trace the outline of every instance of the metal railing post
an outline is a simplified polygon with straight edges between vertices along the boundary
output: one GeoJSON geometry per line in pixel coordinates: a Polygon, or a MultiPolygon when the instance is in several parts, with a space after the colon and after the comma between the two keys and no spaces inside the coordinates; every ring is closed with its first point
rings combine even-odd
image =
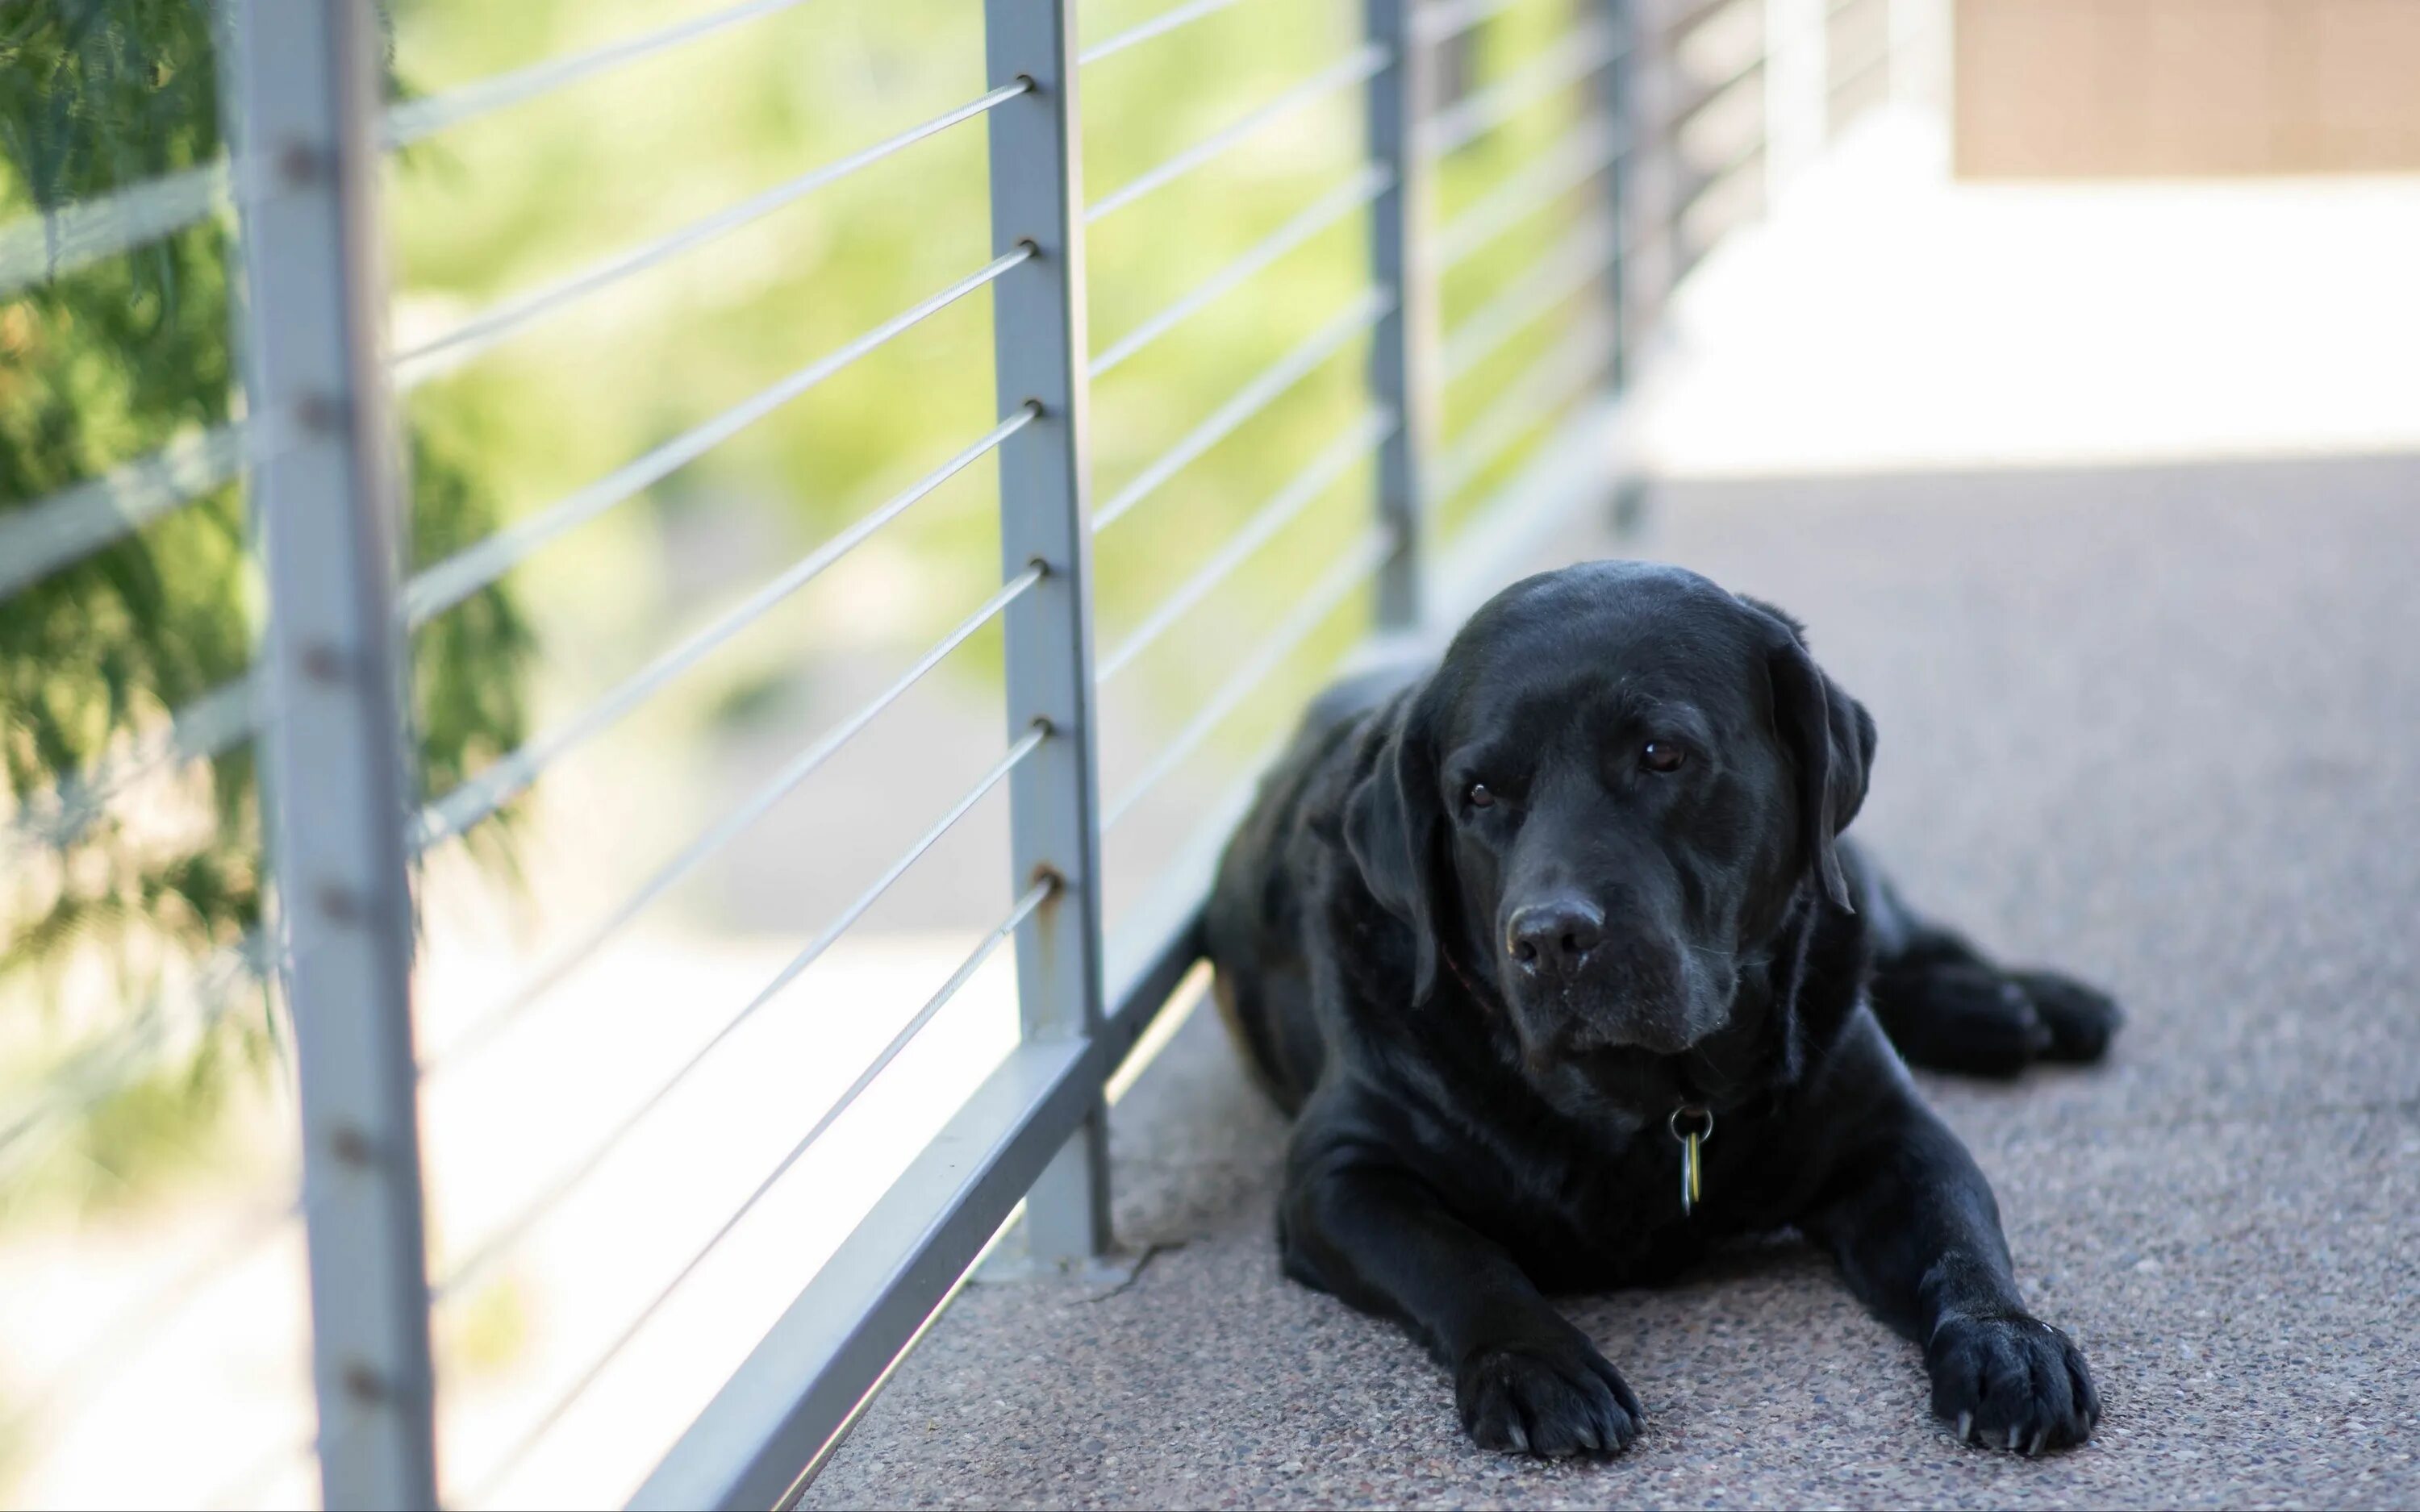
{"type": "Polygon", "coordinates": [[[242,346],[250,412],[291,421],[292,441],[258,464],[251,486],[269,586],[265,807],[288,955],[286,981],[295,1029],[323,1504],[334,1508],[434,1506],[433,1395],[411,1002],[411,914],[402,838],[406,805],[396,577],[396,473],[379,341],[384,294],[376,225],[380,32],[370,0],[289,5],[243,0],[235,12],[237,164],[248,302],[242,346]]]}
{"type": "Polygon", "coordinates": [[[1635,140],[1630,83],[1637,38],[1637,0],[1599,0],[1617,50],[1617,58],[1603,70],[1598,94],[1603,128],[1611,141],[1614,154],[1605,175],[1606,204],[1616,245],[1607,268],[1606,295],[1610,315],[1610,344],[1605,387],[1617,394],[1628,387],[1631,324],[1628,298],[1631,237],[1629,179],[1635,140]]]}
{"type": "MultiPolygon", "coordinates": [[[[1029,245],[1039,255],[1004,274],[994,286],[995,376],[1001,417],[1035,406],[1039,416],[1000,448],[1001,563],[1010,575],[1042,563],[1048,575],[1005,611],[1006,683],[1011,740],[1045,721],[1051,734],[1010,778],[1014,886],[1020,894],[1041,875],[1056,875],[1058,891],[1017,929],[1016,950],[1022,1031],[1028,1040],[1095,1038],[1104,1019],[1098,817],[1091,628],[1085,292],[1074,0],[985,0],[986,77],[994,89],[1031,80],[1032,91],[1003,103],[988,116],[990,206],[996,255],[1029,245]]],[[[1106,1103],[1096,1085],[1089,1113],[1025,1199],[1028,1255],[1036,1264],[1078,1264],[1109,1247],[1106,1103]]]]}
{"type": "Polygon", "coordinates": [[[1427,177],[1418,143],[1418,123],[1434,94],[1429,83],[1435,51],[1417,38],[1418,0],[1363,0],[1367,38],[1388,50],[1387,63],[1370,79],[1366,93],[1370,158],[1389,176],[1388,186],[1373,202],[1372,224],[1373,281],[1392,303],[1373,332],[1370,379],[1374,401],[1397,420],[1377,453],[1377,502],[1380,517],[1393,532],[1392,548],[1377,578],[1376,620],[1381,630],[1405,630],[1419,624],[1427,504],[1423,469],[1429,459],[1440,389],[1435,360],[1435,279],[1428,252],[1427,177]]]}

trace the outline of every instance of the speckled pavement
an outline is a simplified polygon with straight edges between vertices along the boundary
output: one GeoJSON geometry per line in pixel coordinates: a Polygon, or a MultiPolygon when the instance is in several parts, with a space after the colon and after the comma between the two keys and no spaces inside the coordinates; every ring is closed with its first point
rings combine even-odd
{"type": "MultiPolygon", "coordinates": [[[[805,1495],[806,1506],[2414,1505],[2420,1495],[2420,459],[2344,459],[2096,471],[1669,486],[1637,552],[1683,562],[1800,613],[1825,665],[1874,710],[1883,735],[1873,797],[1858,825],[1916,898],[2014,959],[2053,961],[2115,986],[2133,1016],[2110,1065],[1997,1088],[1929,1078],[1931,1093],[1994,1181],[2028,1296],[2086,1348],[2108,1406],[2101,1435],[2082,1450],[2032,1461],[1960,1446],[1929,1420],[1917,1352],[1860,1313],[1812,1252],[1788,1237],[1733,1253],[1686,1286],[1570,1304],[1650,1408],[1644,1439],[1611,1465],[1539,1465],[1478,1452],[1457,1431],[1447,1381],[1393,1329],[1280,1280],[1269,1234],[1280,1122],[1242,1082],[1211,1013],[1197,1013],[1117,1111],[1121,1235],[1153,1254],[1123,1290],[1057,1283],[972,1287],[939,1323],[805,1495]]],[[[1606,554],[1608,540],[1573,538],[1567,555],[1606,554]]]]}

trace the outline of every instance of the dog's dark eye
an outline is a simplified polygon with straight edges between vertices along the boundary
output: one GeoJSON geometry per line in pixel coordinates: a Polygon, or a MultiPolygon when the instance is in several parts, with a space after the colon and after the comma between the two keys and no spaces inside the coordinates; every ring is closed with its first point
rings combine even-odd
{"type": "Polygon", "coordinates": [[[1484,783],[1474,783],[1469,787],[1466,795],[1470,807],[1477,809],[1488,809],[1496,803],[1496,795],[1484,783]]]}
{"type": "Polygon", "coordinates": [[[1649,770],[1660,773],[1668,773],[1677,770],[1685,763],[1685,753],[1680,746],[1668,741],[1650,740],[1641,748],[1640,764],[1649,770]]]}

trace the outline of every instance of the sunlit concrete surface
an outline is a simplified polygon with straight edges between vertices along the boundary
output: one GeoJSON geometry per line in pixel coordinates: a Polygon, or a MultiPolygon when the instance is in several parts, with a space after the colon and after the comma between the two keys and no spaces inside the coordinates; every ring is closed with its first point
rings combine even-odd
{"type": "Polygon", "coordinates": [[[1957,183],[1947,177],[1947,145],[1931,117],[1887,113],[1869,116],[1784,196],[1774,216],[1713,254],[1680,301],[1637,416],[1646,457],[1668,474],[1699,476],[2393,452],[2420,443],[2420,176],[2086,183],[1957,183]]]}
{"type": "MultiPolygon", "coordinates": [[[[1280,1124],[1239,1074],[1213,1013],[1198,1012],[1116,1116],[1121,1232],[1152,1256],[1129,1287],[978,1286],[941,1319],[808,1492],[810,1506],[2410,1505],[2420,1499],[2420,1275],[2412,1257],[2420,1183],[2420,763],[2419,457],[1672,485],[1657,491],[1643,551],[1690,563],[1805,615],[1820,657],[1877,716],[1882,744],[1871,803],[1857,825],[1918,897],[2015,959],[2053,961],[2112,985],[2133,1014],[2111,1064],[1997,1088],[1927,1077],[1929,1089],[1995,1184],[2027,1296],[2086,1348],[2109,1407],[2101,1435],[2080,1451],[2035,1461],[1961,1446],[1929,1418],[1918,1352],[1861,1313],[1813,1252],[1788,1238],[1731,1254],[1683,1287],[1569,1304],[1650,1408],[1645,1437],[1616,1464],[1543,1466],[1477,1451],[1458,1430],[1447,1381],[1395,1330],[1280,1279],[1271,1234],[1280,1124]]],[[[1624,548],[1582,532],[1559,543],[1564,556],[1624,548]]]]}

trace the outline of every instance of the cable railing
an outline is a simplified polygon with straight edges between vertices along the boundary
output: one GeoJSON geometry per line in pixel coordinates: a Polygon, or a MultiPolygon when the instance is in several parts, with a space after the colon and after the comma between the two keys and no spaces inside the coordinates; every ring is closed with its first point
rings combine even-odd
{"type": "Polygon", "coordinates": [[[581,1156],[552,1177],[506,1223],[432,1285],[431,1300],[441,1303],[475,1282],[576,1189],[744,1025],[822,956],[980,801],[989,795],[1051,733],[1047,726],[1036,726],[1022,737],[870,885],[836,916],[745,1005],[581,1156]]]}
{"type": "Polygon", "coordinates": [[[1309,589],[1264,640],[1236,667],[1118,798],[1106,806],[1100,825],[1105,833],[1112,829],[1168,776],[1194,755],[1202,745],[1244,702],[1265,685],[1267,678],[1341,608],[1344,600],[1368,583],[1398,544],[1385,527],[1373,527],[1309,589]]]}
{"type": "Polygon", "coordinates": [[[1088,377],[1097,381],[1213,303],[1320,235],[1367,208],[1394,184],[1391,174],[1375,164],[1366,166],[1345,182],[1291,218],[1234,259],[1093,357],[1088,377]]]}
{"type": "Polygon", "coordinates": [[[257,727],[257,688],[252,676],[228,682],[173,711],[162,730],[135,742],[132,749],[106,759],[82,774],[60,779],[48,793],[24,800],[0,834],[0,860],[38,848],[63,849],[77,841],[117,800],[138,783],[172,768],[222,754],[250,736],[257,727]]]}
{"type": "Polygon", "coordinates": [[[1026,919],[1063,886],[1056,876],[1046,876],[1029,887],[1003,919],[986,934],[963,962],[678,1271],[590,1363],[489,1472],[485,1483],[471,1493],[471,1500],[484,1500],[483,1492],[514,1469],[595,1383],[723,1241],[859,1099],[1026,919]]]}
{"type": "Polygon", "coordinates": [[[1165,633],[1233,576],[1234,572],[1300,517],[1396,427],[1398,419],[1388,411],[1371,409],[1285,483],[1230,536],[1227,541],[1153,609],[1115,648],[1105,653],[1095,666],[1096,682],[1106,685],[1152,646],[1165,633]]]}
{"type": "Polygon", "coordinates": [[[1389,62],[1386,49],[1371,43],[1290,88],[1232,124],[1134,178],[1090,205],[1083,213],[1086,224],[1101,221],[1220,158],[1266,131],[1272,125],[1356,85],[1366,82],[1389,62]]]}
{"type": "Polygon", "coordinates": [[[1151,19],[1129,27],[1083,51],[1078,57],[1078,66],[1089,66],[1199,21],[1233,8],[1241,0],[1188,0],[1151,19]]]}
{"type": "Polygon", "coordinates": [[[1095,509],[1091,523],[1094,532],[1106,531],[1218,444],[1231,436],[1370,330],[1393,307],[1390,295],[1372,289],[1251,378],[1095,509]]]}
{"type": "Polygon", "coordinates": [[[1761,80],[1766,70],[1766,59],[1761,51],[1745,63],[1725,75],[1699,87],[1695,97],[1684,104],[1670,119],[1668,129],[1677,131],[1730,99],[1745,86],[1761,80]]]}
{"type": "Polygon", "coordinates": [[[1528,269],[1448,332],[1442,345],[1440,369],[1449,384],[1466,376],[1525,331],[1600,279],[1618,254],[1617,229],[1610,216],[1591,216],[1532,263],[1528,269]]]}
{"type": "Polygon", "coordinates": [[[385,118],[385,145],[395,147],[409,147],[441,131],[555,92],[628,65],[645,60],[738,25],[800,7],[808,0],[753,0],[621,41],[550,60],[390,108],[385,118]]]}
{"type": "Polygon", "coordinates": [[[1457,497],[1497,463],[1522,438],[1559,415],[1564,406],[1604,377],[1611,342],[1610,321],[1592,312],[1519,375],[1504,384],[1498,393],[1444,449],[1435,470],[1435,497],[1442,500],[1457,497]]]}
{"type": "Polygon", "coordinates": [[[1631,170],[1712,99],[1747,86],[1761,56],[1673,117],[1634,108],[1632,77],[1673,66],[1674,30],[1643,28],[1626,0],[1367,0],[1356,44],[1086,203],[1076,69],[1137,69],[1196,27],[1274,17],[1239,0],[1185,0],[1083,48],[1067,0],[984,0],[983,90],[961,105],[481,309],[408,351],[380,349],[376,240],[388,154],[786,12],[814,13],[806,0],[752,0],[394,105],[320,83],[374,67],[379,29],[369,0],[339,0],[269,39],[259,7],[238,8],[239,54],[304,60],[272,75],[229,70],[229,107],[281,154],[225,159],[0,224],[0,294],[69,274],[216,216],[235,227],[245,284],[243,381],[228,420],[0,514],[0,596],[145,544],[146,526],[239,486],[257,535],[261,637],[253,669],[12,803],[0,854],[65,856],[159,775],[256,742],[264,768],[264,922],[0,1112],[0,1182],[51,1136],[272,991],[303,1132],[301,1187],[121,1310],[48,1410],[85,1401],[122,1352],[299,1219],[310,1252],[319,1427],[231,1481],[240,1489],[315,1457],[325,1504],[475,1502],[517,1473],[705,1265],[995,956],[1013,946],[1020,1037],[857,1225],[658,1468],[635,1504],[769,1505],[822,1454],[1015,1211],[1040,1263],[1078,1262],[1108,1246],[1103,1090],[1199,949],[1193,918],[1238,787],[1274,747],[1239,727],[1313,671],[1310,652],[1360,596],[1378,632],[1428,632],[1522,535],[1471,527],[1439,552],[1442,509],[1498,481],[1466,517],[1532,522],[1603,497],[1603,426],[1651,295],[1631,293],[1632,249],[1661,243],[1711,184],[1749,170],[1761,145],[1678,187],[1655,224],[1627,199],[1631,170]],[[874,325],[780,378],[399,581],[390,569],[395,400],[601,293],[859,174],[909,175],[906,148],[979,119],[989,138],[989,261],[874,325]],[[414,632],[977,291],[989,292],[995,423],[941,459],[450,787],[413,800],[398,710],[414,632]],[[414,866],[559,779],[572,757],[678,687],[953,480],[998,474],[1000,584],[866,697],[784,751],[427,1046],[411,1015],[414,866]],[[988,801],[1008,809],[1013,903],[823,1108],[782,1125],[783,1156],[458,1486],[437,1481],[430,1309],[471,1304],[751,1026],[800,994],[802,1021],[843,1011],[814,975],[988,801]],[[970,782],[928,795],[916,839],[863,871],[636,1088],[430,1271],[417,1160],[419,1100],[574,993],[662,902],[761,825],[970,641],[1000,626],[1006,742],[970,782]],[[1339,182],[1277,207],[1207,274],[1094,350],[1087,350],[1086,226],[1116,214],[1146,227],[1160,192],[1221,161],[1255,167],[1340,115],[1357,105],[1363,148],[1339,182]],[[1092,386],[1154,353],[1153,376],[1217,317],[1246,321],[1270,357],[1114,486],[1095,491],[1092,386]],[[1221,652],[1111,794],[1099,779],[1099,700],[1124,698],[1231,598],[1259,629],[1221,652]],[[1117,604],[1123,632],[1095,648],[1093,544],[1112,526],[1148,544],[1187,478],[1184,556],[1117,604]],[[1542,144],[1508,131],[1497,173],[1446,223],[1430,224],[1439,162],[1553,106],[1574,119],[1542,144]],[[1282,410],[1302,459],[1272,489],[1227,503],[1209,475],[1249,426],[1282,410]],[[1145,809],[1200,824],[1145,879],[1147,903],[1106,929],[1102,847],[1156,844],[1145,809]],[[1521,55],[1455,99],[1436,99],[1429,52],[1520,19],[1521,55]],[[1340,246],[1347,227],[1367,235],[1366,274],[1325,309],[1254,298],[1340,246]],[[1440,334],[1440,282],[1486,284],[1440,334]],[[1180,782],[1218,766],[1218,803],[1180,782]],[[1360,392],[1339,397],[1348,353],[1360,392]]]}
{"type": "Polygon", "coordinates": [[[1441,273],[1456,268],[1517,227],[1541,214],[1615,164],[1627,144],[1597,123],[1586,123],[1570,131],[1557,145],[1478,199],[1436,233],[1435,259],[1441,273]]]}
{"type": "Polygon", "coordinates": [[[90,199],[36,212],[0,227],[0,298],[7,298],[35,285],[60,278],[199,224],[228,205],[229,175],[225,162],[215,162],[132,185],[90,199]]]}
{"type": "Polygon", "coordinates": [[[249,456],[273,447],[275,427],[253,420],[230,422],[180,437],[147,456],[119,466],[0,519],[0,596],[13,593],[83,559],[237,479],[249,456]]]}
{"type": "Polygon", "coordinates": [[[639,494],[970,294],[990,285],[1034,255],[1032,247],[1019,247],[895,316],[841,347],[484,541],[416,575],[405,587],[406,622],[415,628],[493,582],[553,539],[639,494]]]}
{"type": "Polygon", "coordinates": [[[1495,131],[1535,105],[1620,62],[1627,52],[1615,29],[1608,23],[1588,23],[1573,30],[1505,78],[1476,92],[1423,122],[1417,136],[1420,151],[1431,159],[1453,153],[1495,131]]]}
{"type": "Polygon", "coordinates": [[[38,1155],[45,1135],[55,1136],[69,1121],[124,1093],[156,1069],[163,1047],[176,1038],[190,1041],[205,1039],[228,1014],[250,999],[268,979],[270,939],[256,929],[234,944],[220,948],[202,963],[188,989],[159,988],[132,1021],[112,1030],[53,1071],[34,1097],[0,1114],[0,1179],[38,1155]]]}
{"type": "Polygon", "coordinates": [[[1431,45],[1465,35],[1486,23],[1532,0],[1436,0],[1419,8],[1412,21],[1414,36],[1422,43],[1431,45]]]}
{"type": "Polygon", "coordinates": [[[587,705],[581,714],[506,756],[423,810],[415,841],[423,847],[464,832],[530,788],[552,764],[619,720],[807,585],[890,521],[993,451],[1036,418],[1038,410],[1029,405],[708,624],[587,705]]]}
{"type": "Polygon", "coordinates": [[[715,852],[731,842],[817,771],[950,656],[1044,579],[1047,569],[1038,563],[1012,579],[857,711],[823,735],[746,799],[688,842],[528,985],[427,1062],[427,1073],[451,1068],[535,1004],[545,989],[553,985],[715,852]]]}
{"type": "Polygon", "coordinates": [[[1021,82],[997,88],[971,101],[653,239],[601,259],[583,270],[506,301],[396,358],[395,381],[405,392],[471,362],[500,346],[525,328],[598,292],[749,224],[948,129],[982,116],[1032,87],[1021,82]]]}

